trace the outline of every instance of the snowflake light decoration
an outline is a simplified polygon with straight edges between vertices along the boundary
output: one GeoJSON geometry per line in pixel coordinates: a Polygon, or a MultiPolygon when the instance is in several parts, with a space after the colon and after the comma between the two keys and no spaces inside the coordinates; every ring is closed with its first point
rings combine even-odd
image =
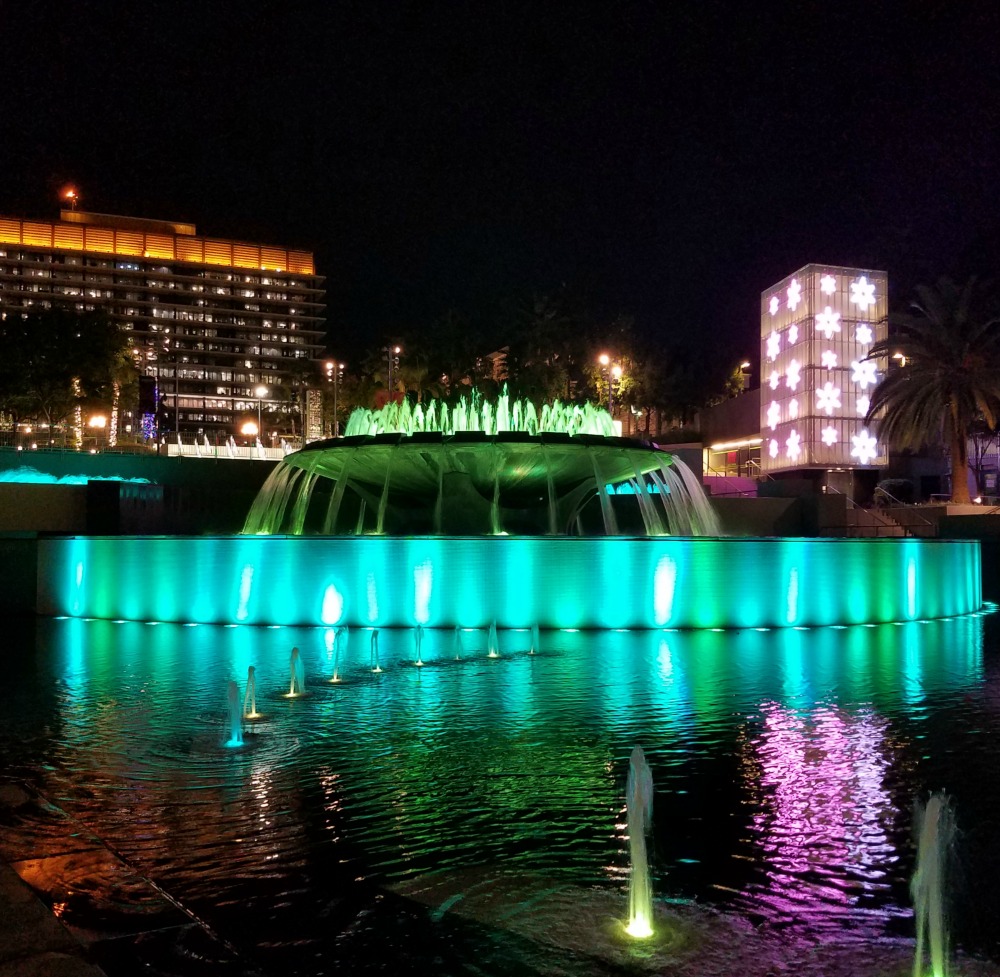
{"type": "Polygon", "coordinates": [[[831,425],[824,428],[821,433],[821,437],[824,444],[828,446],[832,446],[838,442],[838,433],[835,427],[831,425]]]}
{"type": "Polygon", "coordinates": [[[801,286],[796,279],[793,279],[787,290],[787,305],[790,310],[795,311],[798,305],[801,301],[801,286]]]}
{"type": "Polygon", "coordinates": [[[776,315],[779,309],[780,305],[780,299],[776,296],[772,296],[769,303],[769,311],[772,316],[776,315]]]}
{"type": "Polygon", "coordinates": [[[820,288],[822,293],[826,295],[833,295],[836,289],[836,281],[834,276],[828,274],[823,276],[820,281],[820,288]]]}
{"type": "Polygon", "coordinates": [[[792,398],[789,402],[789,414],[791,419],[797,419],[799,412],[799,404],[797,398],[792,398]]]}
{"type": "Polygon", "coordinates": [[[772,390],[776,390],[778,388],[780,381],[780,374],[777,370],[773,370],[769,377],[769,385],[772,390]]]}
{"type": "Polygon", "coordinates": [[[801,438],[797,431],[793,429],[786,441],[786,454],[790,459],[795,460],[799,457],[801,450],[800,446],[801,438]]]}
{"type": "Polygon", "coordinates": [[[837,367],[838,362],[838,358],[836,354],[833,350],[825,350],[821,355],[821,365],[828,370],[831,370],[837,367]]]}
{"type": "Polygon", "coordinates": [[[770,458],[777,458],[779,451],[779,445],[776,439],[771,439],[768,446],[768,450],[770,458]]]}
{"type": "Polygon", "coordinates": [[[861,396],[856,399],[856,408],[859,416],[866,416],[870,407],[870,399],[866,394],[861,396]]]}
{"type": "Polygon", "coordinates": [[[780,409],[779,405],[776,401],[772,401],[769,406],[767,412],[767,421],[769,428],[774,431],[780,419],[780,409]]]}
{"type": "Polygon", "coordinates": [[[875,295],[874,297],[875,284],[868,282],[866,276],[861,276],[859,280],[850,284],[850,292],[851,290],[850,302],[857,305],[863,312],[875,304],[875,295]]]}
{"type": "Polygon", "coordinates": [[[864,389],[877,383],[876,370],[877,365],[875,361],[851,361],[851,367],[853,371],[851,380],[859,385],[864,389]]]}
{"type": "Polygon", "coordinates": [[[822,313],[817,313],[815,317],[817,330],[824,333],[825,338],[828,340],[832,338],[834,333],[838,333],[841,331],[840,320],[840,313],[833,312],[830,306],[826,306],[822,313]]]}
{"type": "Polygon", "coordinates": [[[780,352],[781,340],[780,335],[773,330],[767,340],[766,347],[766,352],[769,360],[775,360],[780,352]]]}
{"type": "Polygon", "coordinates": [[[839,388],[834,386],[833,383],[828,381],[823,387],[816,390],[817,410],[819,411],[823,410],[829,415],[833,414],[835,409],[841,408],[841,392],[839,388]]]}
{"type": "Polygon", "coordinates": [[[795,358],[788,363],[786,378],[786,383],[790,390],[794,390],[801,381],[800,370],[801,372],[801,365],[795,358]]]}
{"type": "Polygon", "coordinates": [[[873,336],[872,330],[868,324],[862,323],[857,326],[855,334],[855,337],[858,343],[865,344],[869,344],[872,342],[873,336]]]}
{"type": "Polygon", "coordinates": [[[877,442],[875,437],[869,434],[866,429],[862,429],[859,433],[852,436],[853,447],[850,453],[852,457],[857,458],[860,464],[865,465],[869,464],[877,455],[877,442]]]}
{"type": "Polygon", "coordinates": [[[798,340],[798,325],[794,324],[788,329],[788,345],[794,345],[798,340]]]}

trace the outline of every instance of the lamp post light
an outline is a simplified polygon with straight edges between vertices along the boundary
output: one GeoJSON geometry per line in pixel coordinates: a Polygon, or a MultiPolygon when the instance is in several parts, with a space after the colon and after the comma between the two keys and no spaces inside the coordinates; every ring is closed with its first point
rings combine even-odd
{"type": "Polygon", "coordinates": [[[620,379],[622,375],[622,367],[618,364],[612,364],[609,354],[601,354],[597,360],[606,371],[608,388],[608,413],[613,416],[613,390],[615,381],[620,379]]]}
{"type": "Polygon", "coordinates": [[[258,385],[254,392],[258,401],[258,432],[262,435],[262,400],[268,393],[268,388],[263,385],[258,385]]]}
{"type": "Polygon", "coordinates": [[[332,361],[327,361],[325,365],[326,369],[327,379],[333,383],[333,429],[332,434],[335,438],[339,436],[338,393],[339,383],[343,378],[343,374],[346,364],[332,361]]]}
{"type": "Polygon", "coordinates": [[[385,351],[387,355],[387,388],[390,400],[392,399],[393,378],[394,370],[399,366],[399,355],[401,352],[401,347],[397,345],[386,347],[385,351]]]}

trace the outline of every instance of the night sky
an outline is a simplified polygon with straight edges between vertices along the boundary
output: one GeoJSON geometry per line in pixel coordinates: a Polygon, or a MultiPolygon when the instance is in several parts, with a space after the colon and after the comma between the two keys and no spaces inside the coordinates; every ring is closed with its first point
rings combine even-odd
{"type": "Polygon", "coordinates": [[[55,217],[59,188],[71,181],[80,188],[83,209],[194,222],[200,233],[312,250],[327,281],[331,349],[344,355],[426,322],[453,306],[484,322],[513,297],[569,289],[599,315],[631,313],[645,332],[701,334],[756,358],[760,291],[810,261],[887,268],[897,304],[917,282],[989,265],[997,255],[1000,94],[1000,5],[991,2],[821,3],[606,2],[304,3],[2,0],[0,11],[5,83],[0,112],[0,213],[55,217]]]}

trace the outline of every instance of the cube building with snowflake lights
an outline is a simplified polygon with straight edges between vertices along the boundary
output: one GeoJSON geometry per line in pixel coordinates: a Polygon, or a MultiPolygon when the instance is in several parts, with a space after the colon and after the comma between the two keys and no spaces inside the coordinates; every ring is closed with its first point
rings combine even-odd
{"type": "Polygon", "coordinates": [[[885,365],[865,358],[874,343],[887,337],[887,275],[882,271],[809,264],[761,293],[761,468],[765,474],[797,469],[879,468],[888,464],[886,448],[865,424],[871,394],[885,365]]]}

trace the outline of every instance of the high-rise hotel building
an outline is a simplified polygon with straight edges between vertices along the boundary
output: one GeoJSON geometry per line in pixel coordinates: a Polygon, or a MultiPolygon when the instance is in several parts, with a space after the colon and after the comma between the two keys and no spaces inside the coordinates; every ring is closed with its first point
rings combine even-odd
{"type": "Polygon", "coordinates": [[[282,409],[290,412],[310,362],[319,358],[323,350],[324,291],[310,252],[198,236],[194,225],[62,210],[58,221],[29,220],[0,216],[0,315],[36,312],[55,306],[107,312],[129,334],[143,381],[147,435],[154,411],[162,429],[217,439],[237,435],[242,421],[282,409]]]}

